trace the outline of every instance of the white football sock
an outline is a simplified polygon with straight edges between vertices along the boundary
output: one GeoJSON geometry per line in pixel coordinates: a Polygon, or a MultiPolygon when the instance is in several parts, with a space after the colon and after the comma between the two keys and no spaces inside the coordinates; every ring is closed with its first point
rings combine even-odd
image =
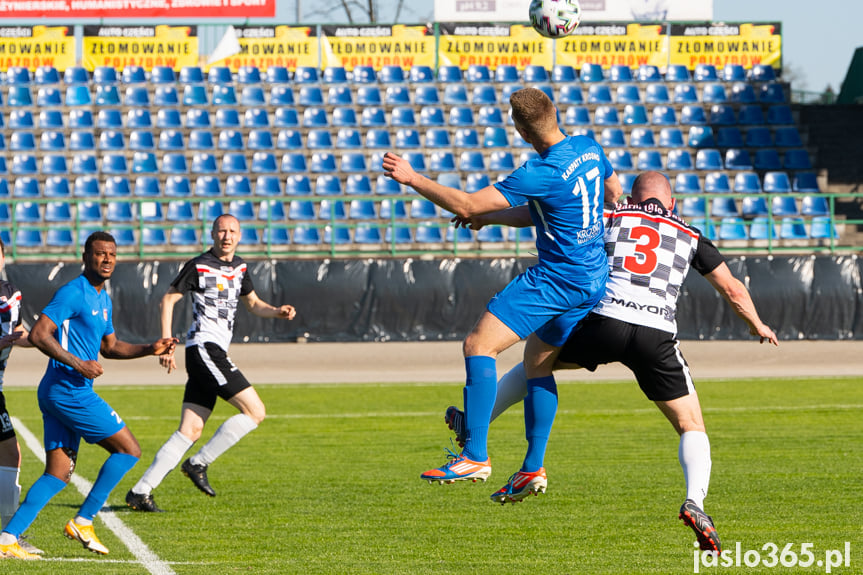
{"type": "Polygon", "coordinates": [[[12,467],[0,466],[0,518],[2,518],[2,528],[5,528],[7,524],[18,508],[21,490],[21,486],[18,482],[20,469],[17,467],[12,467]]]}
{"type": "Polygon", "coordinates": [[[240,413],[226,420],[207,443],[200,449],[198,453],[190,458],[192,464],[208,466],[227,450],[238,442],[247,434],[255,429],[257,425],[252,418],[244,414],[240,413]]]}
{"type": "Polygon", "coordinates": [[[680,437],[679,450],[679,460],[683,470],[686,482],[686,498],[693,500],[703,511],[704,507],[703,503],[708,491],[711,468],[710,443],[706,433],[699,431],[684,432],[680,437]]]}
{"type": "Polygon", "coordinates": [[[175,468],[182,460],[186,452],[194,442],[176,430],[163,445],[156,454],[153,461],[140,480],[131,490],[136,494],[149,494],[162,482],[169,472],[175,468]]]}
{"type": "Polygon", "coordinates": [[[527,393],[527,378],[525,369],[523,363],[519,363],[500,378],[497,384],[497,391],[496,398],[491,417],[492,421],[505,411],[510,407],[524,400],[527,393]]]}

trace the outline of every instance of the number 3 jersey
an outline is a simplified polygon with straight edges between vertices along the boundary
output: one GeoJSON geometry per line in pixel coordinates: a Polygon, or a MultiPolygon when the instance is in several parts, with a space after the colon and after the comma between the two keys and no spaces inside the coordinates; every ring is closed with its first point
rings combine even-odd
{"type": "MultiPolygon", "coordinates": [[[[11,283],[4,280],[0,280],[0,337],[5,336],[13,332],[21,323],[20,311],[22,299],[20,291],[11,283]]],[[[8,358],[12,350],[11,345],[0,351],[0,391],[2,391],[3,378],[8,358]]]]}
{"type": "Polygon", "coordinates": [[[187,334],[186,347],[211,342],[227,351],[232,338],[235,317],[240,297],[255,291],[251,279],[247,272],[247,265],[243,259],[235,255],[230,262],[222,261],[209,251],[187,262],[171,285],[181,293],[191,293],[193,304],[193,322],[187,334]]]}
{"type": "Polygon", "coordinates": [[[691,266],[702,275],[709,273],[725,261],[714,244],[693,227],[664,207],[660,200],[650,199],[638,204],[616,204],[612,211],[605,211],[606,221],[605,242],[609,266],[609,276],[604,297],[594,309],[593,313],[677,334],[676,303],[684,280],[691,266]]]}

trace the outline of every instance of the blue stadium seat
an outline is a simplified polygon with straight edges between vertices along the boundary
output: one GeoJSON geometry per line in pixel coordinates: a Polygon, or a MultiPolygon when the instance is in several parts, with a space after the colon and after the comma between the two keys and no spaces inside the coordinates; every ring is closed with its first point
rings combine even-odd
{"type": "Polygon", "coordinates": [[[516,167],[512,154],[508,151],[493,151],[489,157],[489,169],[492,171],[501,171],[508,172],[514,170],[516,167]]]}
{"type": "Polygon", "coordinates": [[[227,178],[225,185],[225,195],[229,197],[242,196],[251,196],[251,185],[248,178],[242,175],[232,175],[227,178]]]}
{"type": "Polygon", "coordinates": [[[774,216],[795,216],[799,215],[799,212],[795,198],[790,196],[779,196],[771,198],[771,209],[774,216]]]}
{"type": "Polygon", "coordinates": [[[267,110],[263,108],[249,108],[243,114],[243,126],[249,128],[257,128],[259,129],[268,128],[270,124],[267,110]]]}
{"type": "Polygon", "coordinates": [[[279,179],[277,176],[265,175],[261,175],[256,178],[254,191],[256,196],[278,196],[282,195],[282,187],[279,179]]]}
{"type": "Polygon", "coordinates": [[[304,175],[291,175],[286,178],[285,187],[285,195],[291,196],[294,195],[312,195],[312,188],[311,183],[308,177],[304,175]]]}
{"type": "Polygon", "coordinates": [[[708,104],[721,104],[728,101],[727,93],[723,84],[715,83],[708,83],[703,86],[702,92],[701,101],[708,104]]]}
{"type": "MultiPolygon", "coordinates": [[[[426,170],[426,166],[424,154],[421,152],[406,152],[402,154],[403,158],[409,162],[415,171],[421,172],[426,170]]],[[[375,166],[376,162],[372,161],[370,165],[375,166]]]]}
{"type": "Polygon", "coordinates": [[[58,152],[65,151],[66,147],[65,138],[62,132],[58,131],[48,130],[42,132],[40,139],[39,149],[48,152],[58,152]]]}
{"type": "Polygon", "coordinates": [[[378,107],[364,107],[361,116],[360,123],[362,127],[382,128],[387,126],[385,113],[383,109],[378,107]]]}
{"type": "Polygon", "coordinates": [[[754,104],[742,105],[738,112],[738,123],[745,126],[760,126],[766,123],[764,114],[760,105],[754,104]]]}
{"type": "Polygon", "coordinates": [[[688,82],[692,79],[689,70],[685,65],[679,64],[670,64],[667,68],[665,76],[665,82],[688,82]]]}
{"type": "Polygon", "coordinates": [[[653,147],[656,145],[653,131],[649,128],[633,128],[630,134],[630,146],[638,148],[653,147]]]}
{"type": "Polygon", "coordinates": [[[698,148],[711,148],[716,146],[713,130],[710,126],[691,126],[689,130],[687,139],[689,147],[698,148]]]}
{"type": "Polygon", "coordinates": [[[741,204],[741,211],[743,216],[749,218],[760,216],[767,216],[769,212],[764,195],[752,195],[742,199],[741,204]]]}
{"type": "Polygon", "coordinates": [[[471,193],[478,191],[491,185],[488,177],[485,173],[477,172],[467,174],[464,191],[471,193]]]}
{"type": "Polygon", "coordinates": [[[613,149],[608,152],[607,156],[613,168],[616,172],[634,169],[634,163],[630,151],[625,149],[613,149]]]}
{"type": "Polygon", "coordinates": [[[292,243],[296,245],[319,245],[321,241],[319,230],[315,227],[299,226],[294,228],[292,236],[292,243]]]}
{"type": "Polygon", "coordinates": [[[347,214],[344,202],[339,200],[322,200],[318,205],[318,218],[324,220],[328,220],[332,221],[337,220],[344,220],[347,218],[347,214]]]}
{"type": "Polygon", "coordinates": [[[701,193],[702,189],[700,179],[696,173],[679,173],[675,176],[674,187],[674,192],[677,193],[689,194],[694,193],[701,193]]]}
{"type": "Polygon", "coordinates": [[[180,69],[178,77],[178,82],[185,84],[201,83],[205,82],[204,74],[201,68],[197,66],[185,66],[180,69]]]}
{"type": "Polygon", "coordinates": [[[293,79],[296,84],[315,84],[319,82],[319,76],[317,68],[310,66],[296,66],[293,79]]]}
{"type": "Polygon", "coordinates": [[[19,228],[16,233],[14,242],[17,248],[37,248],[42,246],[42,234],[40,230],[28,228],[19,228]]]}
{"type": "Polygon", "coordinates": [[[715,197],[711,200],[711,214],[720,217],[731,217],[740,215],[740,211],[737,206],[736,200],[734,198],[725,196],[715,197]]]}
{"type": "Polygon", "coordinates": [[[194,109],[188,109],[185,115],[185,128],[192,129],[198,128],[203,129],[207,129],[211,127],[211,122],[209,112],[205,109],[194,109]]]}
{"type": "Polygon", "coordinates": [[[381,195],[386,195],[401,194],[403,190],[398,182],[384,175],[381,175],[377,177],[375,185],[375,193],[381,195]]]}
{"type": "Polygon", "coordinates": [[[469,65],[465,75],[465,81],[473,83],[486,83],[492,81],[492,75],[488,66],[479,64],[472,64],[469,65]]]}
{"type": "Polygon", "coordinates": [[[600,64],[586,63],[582,65],[579,74],[579,78],[581,82],[586,83],[602,82],[605,79],[603,70],[600,64]]]}
{"type": "Polygon", "coordinates": [[[257,229],[252,227],[242,227],[241,232],[239,243],[245,245],[257,245],[260,241],[259,235],[257,229]]]}
{"type": "Polygon", "coordinates": [[[446,84],[444,88],[443,99],[443,103],[449,106],[462,106],[470,104],[469,103],[467,90],[464,84],[446,84]]]}
{"type": "Polygon", "coordinates": [[[277,173],[279,170],[279,166],[274,154],[270,152],[258,151],[253,154],[250,166],[250,171],[255,174],[266,173],[277,173]]]}
{"type": "Polygon", "coordinates": [[[680,170],[693,170],[693,162],[691,154],[688,150],[672,150],[668,152],[666,168],[669,170],[681,171],[680,170]]]}
{"type": "Polygon", "coordinates": [[[604,147],[624,147],[627,145],[623,130],[619,128],[604,128],[601,133],[600,138],[600,144],[604,147]]]}
{"type": "MultiPolygon", "coordinates": [[[[158,110],[156,118],[156,127],[163,129],[181,129],[183,126],[179,110],[175,109],[166,108],[158,110]]],[[[99,127],[104,127],[100,125],[99,127]]]]}
{"type": "Polygon", "coordinates": [[[742,65],[729,63],[724,66],[720,75],[725,82],[736,82],[745,81],[747,77],[746,71],[742,65]]]}
{"type": "MultiPolygon", "coordinates": [[[[496,67],[494,74],[494,81],[497,83],[516,83],[520,81],[518,69],[514,65],[502,64],[496,67]]],[[[530,82],[539,81],[537,80],[525,80],[530,82]]]]}
{"type": "Polygon", "coordinates": [[[389,106],[407,106],[411,104],[410,97],[410,92],[408,87],[403,85],[391,85],[386,87],[384,95],[384,103],[389,106]]]}
{"type": "Polygon", "coordinates": [[[327,91],[327,104],[331,106],[349,106],[353,105],[353,98],[351,88],[344,85],[340,85],[336,86],[330,86],[327,91]]]}
{"type": "Polygon", "coordinates": [[[734,103],[743,104],[751,104],[757,102],[757,98],[753,85],[745,82],[736,82],[732,84],[729,101],[734,103]]]}
{"type": "Polygon", "coordinates": [[[710,108],[709,122],[710,124],[722,126],[733,126],[737,124],[736,114],[734,109],[731,105],[719,104],[715,104],[710,108]]]}
{"type": "Polygon", "coordinates": [[[348,81],[348,74],[346,68],[339,66],[328,67],[323,70],[321,81],[325,84],[331,85],[336,84],[346,84],[348,81]]]}
{"type": "Polygon", "coordinates": [[[367,168],[365,156],[362,152],[347,152],[342,154],[340,164],[340,170],[344,173],[351,173],[366,172],[368,168],[367,168]]]}
{"type": "Polygon", "coordinates": [[[429,83],[435,80],[433,71],[429,66],[423,65],[412,65],[409,71],[409,81],[412,83],[429,83]]]}
{"type": "Polygon", "coordinates": [[[264,200],[259,205],[258,219],[262,221],[282,221],[286,219],[286,214],[283,201],[278,200],[264,200]]]}
{"type": "Polygon", "coordinates": [[[16,222],[23,223],[38,223],[42,221],[40,206],[37,202],[20,202],[14,205],[14,218],[16,222]]]}
{"type": "MultiPolygon", "coordinates": [[[[65,69],[63,77],[63,82],[66,84],[86,84],[90,82],[90,76],[86,69],[82,66],[70,66],[65,69]]],[[[95,82],[95,75],[94,80],[95,82]]]]}
{"type": "Polygon", "coordinates": [[[324,100],[323,93],[320,87],[316,85],[303,85],[299,87],[298,98],[298,104],[303,107],[316,106],[323,106],[325,102],[324,100]]]}
{"type": "Polygon", "coordinates": [[[392,126],[399,127],[409,127],[416,126],[416,120],[413,108],[400,106],[392,109],[390,117],[390,122],[392,126]]]}
{"type": "Polygon", "coordinates": [[[696,151],[696,169],[701,170],[714,171],[724,169],[722,157],[718,149],[712,148],[703,148],[696,151]]]}
{"type": "Polygon", "coordinates": [[[86,151],[95,149],[95,139],[92,132],[73,131],[70,135],[69,149],[73,151],[86,151]]]}
{"type": "Polygon", "coordinates": [[[378,81],[384,84],[403,83],[407,80],[401,67],[392,65],[383,65],[378,73],[378,81]]]}
{"type": "Polygon", "coordinates": [[[661,82],[663,78],[659,71],[658,66],[646,64],[641,64],[638,68],[636,74],[636,80],[640,82],[661,82]]]}
{"type": "Polygon", "coordinates": [[[787,193],[792,192],[792,186],[787,172],[781,171],[771,171],[764,174],[763,179],[763,188],[765,192],[774,193],[787,193]]]}
{"type": "Polygon", "coordinates": [[[134,151],[153,151],[156,147],[156,143],[152,131],[148,130],[135,130],[130,132],[128,148],[134,151]]]}
{"type": "Polygon", "coordinates": [[[436,172],[453,172],[456,168],[455,160],[452,152],[448,151],[436,151],[431,154],[429,160],[429,170],[436,172]]]}
{"type": "Polygon", "coordinates": [[[191,196],[191,187],[188,178],[184,176],[178,176],[169,176],[165,181],[164,193],[166,197],[173,198],[182,198],[191,196]]]}
{"type": "Polygon", "coordinates": [[[337,176],[330,174],[317,176],[315,183],[315,195],[322,196],[342,195],[343,191],[340,180],[337,176]]]}
{"type": "Polygon", "coordinates": [[[240,97],[240,105],[245,106],[265,106],[267,103],[265,94],[263,88],[260,86],[243,86],[240,97]]]}
{"type": "Polygon", "coordinates": [[[721,148],[740,148],[744,146],[743,136],[740,130],[737,126],[720,126],[716,131],[716,145],[721,148]]]}
{"type": "MultiPolygon", "coordinates": [[[[113,106],[121,104],[121,99],[119,93],[118,87],[113,85],[97,85],[94,99],[94,103],[98,106],[113,106]]],[[[82,89],[79,93],[71,94],[76,101],[81,101],[85,100],[89,91],[82,89]]],[[[67,89],[67,98],[70,96],[67,89]]]]}
{"type": "Polygon", "coordinates": [[[407,212],[404,201],[400,200],[389,200],[388,199],[380,201],[380,219],[407,219],[407,212]]]}
{"type": "Polygon", "coordinates": [[[336,147],[342,149],[354,149],[362,147],[362,138],[359,130],[351,128],[340,128],[337,133],[336,143],[336,147]]]}
{"type": "Polygon", "coordinates": [[[681,124],[690,125],[703,125],[707,124],[707,117],[703,107],[699,105],[684,105],[681,110],[680,120],[681,124]]]}
{"type": "Polygon", "coordinates": [[[315,203],[309,200],[293,200],[289,202],[287,218],[291,220],[313,220],[317,218],[315,211],[315,203]]]}
{"type": "Polygon", "coordinates": [[[613,126],[620,125],[620,119],[616,107],[609,105],[599,105],[594,112],[594,124],[598,126],[613,126]]]}
{"type": "Polygon", "coordinates": [[[100,195],[99,182],[97,178],[90,176],[81,176],[76,178],[73,188],[73,195],[80,198],[87,197],[97,197],[100,195]]]}
{"type": "Polygon", "coordinates": [[[254,129],[249,131],[246,146],[246,150],[272,150],[274,147],[274,143],[272,139],[272,135],[270,131],[266,129],[254,129]]]}
{"type": "Polygon", "coordinates": [[[781,169],[781,163],[779,155],[777,151],[773,149],[755,149],[753,157],[753,167],[757,170],[766,170],[775,171],[781,169]]]}
{"type": "Polygon", "coordinates": [[[767,104],[782,104],[788,101],[783,84],[776,82],[769,82],[761,86],[758,93],[758,101],[767,104]]]}
{"type": "Polygon", "coordinates": [[[358,125],[357,115],[355,109],[352,107],[335,107],[332,112],[332,122],[333,126],[342,127],[354,127],[358,125]]]}
{"type": "Polygon", "coordinates": [[[838,239],[839,235],[837,230],[830,217],[824,215],[812,217],[810,224],[810,237],[813,239],[838,239]]]}
{"type": "Polygon", "coordinates": [[[443,109],[435,106],[423,106],[420,111],[420,126],[437,127],[445,125],[443,109]]]}
{"type": "Polygon", "coordinates": [[[337,170],[335,157],[332,153],[324,152],[314,152],[311,157],[310,166],[310,173],[333,173],[337,170]]]}
{"type": "Polygon", "coordinates": [[[248,166],[245,155],[244,153],[229,152],[222,155],[222,172],[231,174],[248,173],[248,166]]]}
{"type": "Polygon", "coordinates": [[[144,227],[142,231],[141,240],[141,245],[149,247],[163,247],[167,245],[167,240],[165,230],[161,228],[144,227]]]}
{"type": "Polygon", "coordinates": [[[691,197],[684,197],[680,205],[680,212],[682,216],[687,218],[703,216],[705,215],[707,207],[707,203],[704,197],[696,196],[691,197]]]}
{"type": "Polygon", "coordinates": [[[694,218],[689,222],[692,226],[700,230],[705,237],[711,240],[717,240],[717,234],[715,224],[710,220],[708,220],[703,217],[694,218]]]}
{"type": "Polygon", "coordinates": [[[778,126],[774,128],[775,145],[778,147],[789,148],[798,148],[803,145],[801,138],[796,126],[778,126]]]}
{"type": "Polygon", "coordinates": [[[437,89],[434,85],[419,85],[414,90],[414,104],[421,106],[431,105],[433,106],[437,105],[441,102],[439,93],[437,89]]]}
{"type": "Polygon", "coordinates": [[[196,227],[182,226],[175,226],[169,231],[170,240],[170,244],[174,246],[196,246],[200,244],[199,235],[199,231],[196,227]]]}
{"type": "Polygon", "coordinates": [[[376,149],[389,148],[391,144],[390,134],[388,130],[384,129],[377,129],[373,128],[366,131],[365,146],[369,148],[376,149]]]}
{"type": "Polygon", "coordinates": [[[663,170],[664,168],[661,153],[656,150],[643,150],[638,153],[636,164],[637,169],[641,171],[646,170],[663,170]]]}
{"type": "Polygon", "coordinates": [[[153,174],[158,173],[159,169],[155,154],[151,152],[138,151],[133,154],[131,168],[133,174],[153,174]]]}
{"type": "Polygon", "coordinates": [[[564,117],[564,124],[570,126],[572,125],[583,126],[591,125],[591,120],[589,110],[586,106],[571,106],[566,109],[564,117]]]}
{"type": "Polygon", "coordinates": [[[380,106],[383,102],[383,98],[378,86],[374,85],[361,85],[357,87],[356,94],[356,104],[361,107],[372,106],[380,106]]]}
{"type": "Polygon", "coordinates": [[[73,174],[84,175],[98,174],[98,168],[96,158],[93,154],[75,154],[73,157],[72,166],[71,170],[73,174]]]}
{"type": "Polygon", "coordinates": [[[659,147],[672,148],[677,148],[682,147],[685,145],[682,132],[678,127],[665,127],[660,129],[658,143],[659,147]]]}
{"type": "Polygon", "coordinates": [[[776,80],[775,71],[771,65],[763,64],[754,64],[749,71],[748,80],[755,82],[771,82],[776,80]]]}
{"type": "Polygon", "coordinates": [[[611,104],[613,101],[609,86],[606,84],[591,84],[588,89],[587,102],[590,104],[611,104]]]}
{"type": "Polygon", "coordinates": [[[748,150],[737,148],[730,148],[726,150],[725,157],[725,168],[729,170],[751,170],[754,168],[751,156],[748,150]]]}
{"type": "Polygon", "coordinates": [[[256,84],[261,83],[262,79],[260,74],[260,70],[255,66],[240,66],[237,71],[237,82],[241,84],[256,84]]]}
{"type": "Polygon", "coordinates": [[[622,120],[624,125],[645,125],[649,123],[646,109],[644,105],[638,104],[626,104],[624,108],[622,120]]]}
{"type": "Polygon", "coordinates": [[[572,66],[567,64],[555,64],[552,69],[552,76],[551,78],[553,82],[562,84],[567,83],[575,83],[578,79],[577,74],[572,66]]]}
{"type": "Polygon", "coordinates": [[[768,107],[767,110],[766,119],[768,124],[773,126],[780,125],[791,125],[795,124],[791,108],[785,104],[776,104],[768,107]]]}
{"type": "MultiPolygon", "coordinates": [[[[132,210],[132,204],[127,202],[109,201],[106,206],[105,214],[107,222],[122,223],[131,222],[135,220],[135,216],[132,210]]],[[[171,206],[182,202],[172,202],[169,206],[169,215],[171,206]]]]}
{"type": "Polygon", "coordinates": [[[804,220],[799,217],[783,217],[780,223],[779,237],[782,239],[795,240],[803,240],[809,237],[806,229],[804,220]]]}
{"type": "Polygon", "coordinates": [[[705,64],[696,64],[693,75],[694,82],[715,82],[719,81],[719,76],[715,66],[711,64],[705,64]]]}
{"type": "MultiPolygon", "coordinates": [[[[41,110],[39,113],[39,127],[43,130],[62,130],[64,127],[64,118],[62,110],[50,109],[48,110],[41,110]]],[[[15,112],[14,110],[10,115],[10,128],[11,126],[11,114],[15,112]]],[[[2,128],[2,120],[0,120],[0,128],[2,128]]]]}
{"type": "Polygon", "coordinates": [[[346,178],[345,189],[345,193],[348,195],[365,195],[372,194],[373,192],[370,180],[365,174],[351,174],[346,178]]]}
{"type": "Polygon", "coordinates": [[[651,115],[651,123],[655,125],[677,125],[678,121],[674,107],[666,105],[658,105],[653,108],[651,115]]]}
{"type": "Polygon", "coordinates": [[[300,131],[292,129],[281,129],[277,135],[276,148],[286,150],[298,150],[304,147],[300,131]]]}
{"type": "Polygon", "coordinates": [[[161,170],[162,172],[168,174],[185,174],[189,172],[188,164],[184,153],[169,152],[162,155],[161,170]]]}
{"type": "Polygon", "coordinates": [[[799,172],[794,175],[792,185],[792,191],[810,194],[813,193],[817,193],[821,191],[818,183],[817,176],[814,172],[799,172]]]}
{"type": "Polygon", "coordinates": [[[734,241],[748,240],[748,235],[745,221],[739,217],[725,217],[721,219],[718,232],[718,236],[719,240],[734,241]]]}
{"type": "Polygon", "coordinates": [[[459,156],[458,169],[463,172],[477,172],[484,171],[486,168],[483,154],[479,151],[463,151],[459,156]]]}
{"type": "Polygon", "coordinates": [[[811,170],[813,167],[807,149],[798,148],[785,150],[783,156],[783,167],[787,170],[811,170]]]}
{"type": "Polygon", "coordinates": [[[45,179],[43,194],[44,197],[53,198],[69,198],[71,194],[67,177],[57,176],[52,176],[45,179]]]}
{"type": "Polygon", "coordinates": [[[283,154],[280,165],[280,168],[283,173],[303,173],[307,172],[308,168],[305,155],[301,152],[291,152],[283,154]]]}
{"type": "Polygon", "coordinates": [[[487,148],[500,148],[509,147],[509,141],[506,129],[501,126],[488,126],[483,130],[482,147],[487,148]]]}
{"type": "MultiPolygon", "coordinates": [[[[682,83],[674,86],[672,99],[674,103],[681,104],[695,104],[699,102],[697,91],[694,85],[689,83],[682,83]]],[[[660,84],[657,86],[665,86],[660,84]]]]}
{"type": "Polygon", "coordinates": [[[42,107],[63,106],[63,97],[59,89],[52,87],[41,87],[37,89],[36,106],[42,107]]]}
{"type": "Polygon", "coordinates": [[[735,174],[734,178],[733,191],[736,193],[761,193],[762,189],[761,185],[761,181],[757,173],[750,171],[745,171],[735,174]]]}
{"type": "Polygon", "coordinates": [[[157,197],[161,195],[161,190],[158,176],[140,176],[136,178],[133,192],[136,197],[157,197]]]}
{"type": "Polygon", "coordinates": [[[124,154],[117,154],[111,153],[111,154],[102,154],[101,171],[104,174],[126,174],[130,171],[124,154]]]}
{"type": "Polygon", "coordinates": [[[371,200],[351,200],[348,214],[351,219],[365,220],[370,219],[376,219],[377,215],[375,207],[375,202],[371,200]]]}

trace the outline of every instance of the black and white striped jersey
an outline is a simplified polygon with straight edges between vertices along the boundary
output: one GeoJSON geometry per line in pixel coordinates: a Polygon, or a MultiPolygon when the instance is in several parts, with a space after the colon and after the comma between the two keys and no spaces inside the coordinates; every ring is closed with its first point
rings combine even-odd
{"type": "Polygon", "coordinates": [[[193,322],[187,334],[186,346],[195,345],[211,342],[220,346],[226,352],[231,342],[234,325],[234,320],[240,297],[255,291],[251,279],[247,272],[247,265],[243,259],[235,255],[231,262],[222,261],[209,251],[187,262],[171,285],[181,293],[191,293],[193,302],[193,322]]]}
{"type": "Polygon", "coordinates": [[[676,304],[684,280],[691,266],[704,276],[725,261],[714,244],[693,227],[666,208],[655,198],[638,204],[616,204],[612,210],[606,211],[606,226],[605,239],[609,265],[609,276],[605,295],[593,311],[598,314],[672,333],[677,333],[676,304]]]}
{"type": "MultiPolygon", "coordinates": [[[[0,280],[0,336],[4,336],[9,334],[17,328],[21,323],[20,313],[22,298],[20,291],[11,283],[4,280],[0,280]]],[[[0,350],[0,392],[2,389],[3,377],[9,356],[12,350],[12,345],[0,350]]]]}

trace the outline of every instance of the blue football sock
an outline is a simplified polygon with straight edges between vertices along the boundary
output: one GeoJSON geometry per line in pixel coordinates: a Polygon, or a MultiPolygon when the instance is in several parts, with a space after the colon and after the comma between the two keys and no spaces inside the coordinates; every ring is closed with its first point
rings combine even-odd
{"type": "Polygon", "coordinates": [[[557,409],[558,401],[556,382],[553,376],[548,376],[528,380],[528,393],[524,403],[526,438],[528,442],[528,450],[521,470],[527,472],[534,472],[543,467],[544,457],[548,440],[557,409]]]}
{"type": "Polygon", "coordinates": [[[139,459],[131,455],[122,453],[113,453],[105,462],[101,468],[94,484],[79,511],[78,515],[85,519],[92,520],[105,503],[110,493],[128,471],[132,469],[139,459]]]}
{"type": "Polygon", "coordinates": [[[33,485],[28,492],[26,497],[6,527],[4,531],[17,537],[27,530],[37,516],[50,500],[66,486],[65,482],[51,475],[43,474],[33,485]]]}
{"type": "Polygon", "coordinates": [[[495,402],[497,383],[495,358],[487,356],[473,356],[465,358],[466,375],[466,383],[463,394],[465,413],[466,442],[463,452],[467,458],[476,461],[483,462],[488,459],[487,446],[488,432],[492,410],[495,402]]]}

